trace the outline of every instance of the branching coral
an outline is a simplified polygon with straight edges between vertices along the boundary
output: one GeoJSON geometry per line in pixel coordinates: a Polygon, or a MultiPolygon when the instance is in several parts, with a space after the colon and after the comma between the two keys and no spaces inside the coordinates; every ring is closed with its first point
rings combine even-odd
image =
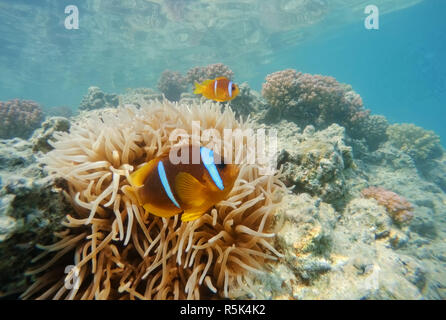
{"type": "Polygon", "coordinates": [[[91,112],[83,121],[72,125],[70,133],[55,133],[56,141],[51,143],[55,149],[46,155],[47,168],[54,176],[66,179],[69,187],[68,192],[76,210],[76,215],[67,215],[66,231],[57,235],[62,239],[53,245],[42,247],[44,256],[51,252],[56,253],[46,264],[30,271],[30,275],[44,274],[23,294],[24,298],[91,299],[195,299],[216,294],[227,298],[231,288],[243,285],[245,276],[251,272],[261,272],[264,260],[275,259],[279,254],[272,245],[274,238],[274,214],[285,188],[279,179],[280,175],[260,176],[257,165],[241,165],[238,179],[227,200],[221,202],[199,219],[188,223],[181,222],[178,216],[167,219],[156,217],[144,212],[127,188],[129,174],[139,166],[169,149],[176,141],[169,141],[169,137],[175,129],[184,129],[187,133],[192,134],[192,121],[200,121],[202,130],[212,128],[222,135],[224,129],[246,128],[248,124],[237,122],[234,113],[228,108],[222,109],[221,105],[213,103],[178,105],[166,101],[143,103],[140,108],[129,107],[91,112]],[[64,263],[75,266],[68,275],[64,275],[64,263]],[[75,279],[79,282],[79,286],[64,286],[75,279]]]}
{"type": "Polygon", "coordinates": [[[24,138],[24,139],[28,138],[31,134],[40,124],[43,120],[43,113],[41,108],[35,101],[13,99],[5,102],[0,101],[0,139],[8,139],[16,137],[24,138]]]}
{"type": "Polygon", "coordinates": [[[185,78],[178,72],[167,70],[162,73],[158,83],[158,88],[165,96],[169,100],[173,101],[177,101],[181,98],[181,94],[187,90],[188,84],[185,78]]]}
{"type": "Polygon", "coordinates": [[[400,224],[408,223],[412,220],[413,216],[413,208],[409,201],[395,193],[386,189],[377,187],[371,187],[364,189],[361,193],[364,198],[372,198],[376,200],[379,204],[385,207],[388,213],[394,221],[400,224]]]}
{"type": "Polygon", "coordinates": [[[333,123],[336,123],[345,127],[348,133],[352,133],[354,128],[362,125],[363,121],[369,117],[369,111],[364,109],[361,97],[348,86],[340,83],[332,77],[299,73],[291,69],[276,72],[267,76],[262,88],[262,94],[267,101],[279,115],[287,119],[293,119],[302,127],[312,124],[318,129],[323,129],[333,123]]]}
{"type": "Polygon", "coordinates": [[[205,67],[195,67],[190,69],[187,73],[186,78],[189,83],[194,84],[195,81],[200,83],[205,80],[210,79],[214,79],[218,77],[227,77],[228,79],[232,79],[234,75],[233,71],[225,65],[221,63],[215,63],[217,64],[212,64],[205,67]]]}
{"type": "Polygon", "coordinates": [[[388,127],[387,132],[391,144],[410,155],[416,162],[420,162],[438,157],[443,153],[439,136],[432,131],[426,130],[413,124],[402,123],[404,124],[395,124],[388,127]]]}

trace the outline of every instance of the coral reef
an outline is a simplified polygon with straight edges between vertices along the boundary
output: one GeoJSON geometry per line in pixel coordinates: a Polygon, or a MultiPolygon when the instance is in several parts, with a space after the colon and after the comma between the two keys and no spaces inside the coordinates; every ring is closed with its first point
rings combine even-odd
{"type": "Polygon", "coordinates": [[[413,124],[403,123],[405,124],[394,124],[388,127],[387,132],[391,144],[409,155],[418,163],[440,157],[443,153],[443,149],[441,146],[439,136],[432,131],[426,130],[413,124]]]}
{"type": "Polygon", "coordinates": [[[303,74],[292,69],[288,69],[268,75],[265,82],[262,87],[262,94],[268,103],[272,108],[270,112],[277,118],[291,119],[303,128],[308,125],[314,125],[316,129],[323,129],[332,124],[336,123],[346,128],[348,134],[353,136],[357,132],[362,134],[357,138],[362,138],[366,136],[362,132],[363,124],[369,117],[369,111],[364,109],[361,97],[353,91],[350,86],[337,82],[333,77],[319,75],[303,74]]]}
{"type": "Polygon", "coordinates": [[[159,90],[163,93],[168,100],[173,101],[179,101],[181,94],[187,90],[188,84],[186,78],[181,75],[181,73],[167,70],[162,73],[157,86],[159,90]]]}
{"type": "Polygon", "coordinates": [[[35,246],[39,244],[45,244],[54,241],[53,232],[58,231],[62,228],[61,221],[70,210],[71,206],[65,199],[62,191],[55,186],[55,181],[44,173],[33,152],[33,143],[16,138],[11,140],[0,140],[0,296],[13,294],[24,290],[27,285],[25,272],[31,265],[31,260],[40,252],[35,246]]]}
{"type": "Polygon", "coordinates": [[[279,147],[281,151],[279,158],[279,164],[283,164],[284,181],[289,186],[294,186],[293,192],[306,192],[313,195],[317,195],[326,202],[334,204],[342,202],[347,191],[345,173],[353,164],[352,152],[351,147],[345,145],[344,141],[345,137],[345,132],[344,128],[334,124],[322,131],[317,131],[311,126],[307,126],[302,134],[296,126],[284,120],[278,124],[279,130],[278,134],[279,140],[279,147]]]}
{"type": "Polygon", "coordinates": [[[408,223],[412,220],[413,216],[413,206],[406,199],[391,191],[387,190],[383,188],[375,187],[370,187],[365,189],[361,191],[362,196],[369,199],[372,198],[376,200],[379,204],[385,207],[388,213],[392,218],[396,222],[401,224],[408,223]]]}
{"type": "Polygon", "coordinates": [[[81,102],[79,106],[79,110],[90,110],[106,108],[111,107],[117,107],[119,104],[119,96],[115,94],[106,94],[98,87],[93,86],[88,88],[87,94],[83,97],[81,102]]]}
{"type": "Polygon", "coordinates": [[[192,68],[187,72],[186,76],[187,82],[193,85],[196,82],[200,83],[205,80],[210,79],[214,79],[218,77],[227,77],[228,79],[232,79],[234,75],[233,71],[227,66],[221,63],[212,64],[204,67],[196,67],[192,68]]]}
{"type": "Polygon", "coordinates": [[[277,233],[276,247],[285,256],[277,262],[267,262],[272,272],[256,275],[244,290],[250,294],[239,296],[257,299],[423,299],[422,291],[427,285],[427,269],[415,258],[397,251],[389,245],[392,228],[392,221],[383,208],[369,199],[353,199],[341,214],[320,199],[304,193],[299,195],[287,195],[279,211],[279,216],[283,218],[282,226],[277,233]]]}
{"type": "Polygon", "coordinates": [[[43,113],[41,108],[35,101],[14,99],[4,102],[0,101],[0,139],[8,139],[18,137],[27,139],[40,124],[43,120],[43,113]]]}
{"type": "Polygon", "coordinates": [[[167,101],[161,103],[153,101],[138,108],[132,106],[86,114],[84,120],[73,124],[69,133],[55,133],[56,142],[48,142],[55,148],[47,154],[45,162],[52,175],[66,180],[75,211],[67,216],[64,225],[68,227],[57,243],[43,247],[44,253],[57,252],[55,258],[27,273],[38,276],[43,273],[22,297],[85,299],[167,299],[211,297],[214,293],[222,297],[231,297],[230,292],[243,284],[245,276],[263,271],[263,262],[276,259],[280,254],[272,245],[274,238],[274,214],[280,202],[282,193],[286,190],[278,175],[261,176],[256,165],[241,165],[239,177],[227,200],[222,202],[194,222],[184,223],[176,216],[168,219],[157,217],[144,212],[128,189],[128,176],[135,168],[169,149],[176,142],[169,139],[171,133],[177,128],[192,134],[192,119],[202,124],[201,130],[214,129],[222,135],[225,128],[244,129],[248,124],[235,121],[235,114],[229,109],[210,102],[199,104],[177,106],[167,101]],[[81,285],[68,290],[64,284],[75,276],[81,285]],[[64,272],[67,263],[75,266],[67,276],[64,272]],[[65,253],[69,260],[57,260],[65,253]]]}

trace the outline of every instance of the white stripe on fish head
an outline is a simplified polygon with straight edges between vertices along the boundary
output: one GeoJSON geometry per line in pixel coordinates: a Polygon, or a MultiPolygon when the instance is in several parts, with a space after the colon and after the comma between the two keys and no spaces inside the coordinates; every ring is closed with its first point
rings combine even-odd
{"type": "Polygon", "coordinates": [[[220,175],[214,161],[214,154],[213,150],[204,147],[200,147],[201,159],[202,160],[204,165],[215,184],[220,190],[224,190],[224,185],[220,175]]]}
{"type": "Polygon", "coordinates": [[[218,80],[215,80],[214,85],[214,95],[217,96],[217,90],[218,80]]]}

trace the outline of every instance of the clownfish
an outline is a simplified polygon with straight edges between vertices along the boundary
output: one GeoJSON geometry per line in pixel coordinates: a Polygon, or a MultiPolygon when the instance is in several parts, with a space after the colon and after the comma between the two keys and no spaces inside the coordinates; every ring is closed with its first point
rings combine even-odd
{"type": "Polygon", "coordinates": [[[231,81],[225,77],[219,77],[213,80],[205,80],[200,84],[195,81],[195,87],[194,94],[201,94],[208,99],[214,100],[220,102],[224,102],[229,101],[235,98],[239,94],[239,90],[238,86],[231,81]]]}
{"type": "Polygon", "coordinates": [[[170,217],[182,213],[181,221],[191,221],[198,218],[214,205],[225,199],[233,187],[239,172],[238,166],[234,164],[225,164],[223,159],[208,148],[190,145],[183,147],[187,154],[192,155],[194,151],[200,157],[200,161],[196,165],[189,161],[185,164],[181,162],[177,164],[172,163],[169,157],[170,151],[150,161],[130,175],[130,188],[141,206],[148,212],[161,217],[170,217]],[[221,163],[217,164],[215,159],[222,159],[221,163]]]}

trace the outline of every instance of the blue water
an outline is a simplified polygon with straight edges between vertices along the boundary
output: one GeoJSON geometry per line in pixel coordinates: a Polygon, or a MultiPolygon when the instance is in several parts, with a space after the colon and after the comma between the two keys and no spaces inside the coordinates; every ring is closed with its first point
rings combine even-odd
{"type": "MultiPolygon", "coordinates": [[[[197,42],[200,46],[181,46],[161,56],[156,55],[157,48],[151,44],[155,35],[146,30],[133,30],[132,19],[154,19],[152,25],[162,29],[165,22],[161,16],[154,14],[157,5],[146,1],[145,6],[121,11],[118,1],[113,3],[101,11],[83,1],[74,1],[79,6],[81,29],[73,31],[63,28],[64,8],[73,1],[61,1],[1,0],[6,9],[0,13],[0,36],[2,44],[0,52],[0,101],[16,98],[35,100],[47,107],[64,105],[76,108],[90,85],[100,86],[104,91],[119,93],[130,87],[155,87],[160,73],[167,68],[184,72],[195,65],[222,62],[233,68],[238,81],[248,81],[253,88],[260,90],[261,84],[268,73],[287,68],[294,68],[300,71],[335,76],[339,81],[351,84],[362,97],[366,107],[376,113],[386,115],[392,122],[411,122],[437,132],[442,137],[446,136],[446,127],[443,123],[446,115],[446,38],[445,34],[446,26],[446,0],[428,0],[409,8],[382,15],[380,19],[380,30],[369,31],[364,28],[363,20],[356,18],[354,23],[345,25],[339,20],[339,27],[324,31],[324,20],[305,31],[304,40],[293,46],[284,45],[272,35],[267,39],[260,39],[271,46],[266,62],[248,51],[249,45],[241,39],[234,40],[227,52],[209,42],[219,37],[229,37],[212,29],[197,42]]],[[[328,14],[325,20],[332,26],[334,17],[328,14]]],[[[176,37],[181,30],[181,20],[177,31],[170,36],[176,37]]],[[[189,4],[194,2],[184,0],[179,3],[189,4]]]]}
{"type": "MultiPolygon", "coordinates": [[[[429,0],[407,9],[380,16],[380,30],[366,30],[362,21],[342,27],[323,37],[280,52],[272,64],[264,67],[263,74],[286,68],[292,68],[310,73],[317,73],[334,76],[337,80],[350,84],[362,96],[365,106],[377,114],[384,114],[391,122],[410,122],[434,131],[442,137],[446,137],[446,13],[446,0],[429,0]]],[[[259,89],[264,78],[257,78],[250,81],[259,89]]],[[[442,143],[446,144],[446,138],[442,138],[442,143]]]]}

